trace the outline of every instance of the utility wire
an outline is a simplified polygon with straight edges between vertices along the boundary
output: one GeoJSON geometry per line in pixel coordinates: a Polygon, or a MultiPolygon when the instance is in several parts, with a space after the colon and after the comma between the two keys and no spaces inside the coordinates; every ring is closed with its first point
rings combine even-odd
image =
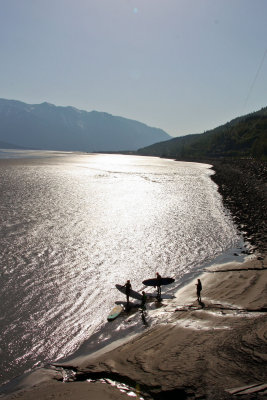
{"type": "Polygon", "coordinates": [[[255,85],[257,79],[259,75],[261,69],[263,65],[265,58],[267,54],[267,48],[266,48],[260,63],[254,78],[251,85],[247,96],[244,103],[243,107],[243,111],[242,114],[244,112],[246,105],[247,107],[248,100],[250,96],[255,85]]]}

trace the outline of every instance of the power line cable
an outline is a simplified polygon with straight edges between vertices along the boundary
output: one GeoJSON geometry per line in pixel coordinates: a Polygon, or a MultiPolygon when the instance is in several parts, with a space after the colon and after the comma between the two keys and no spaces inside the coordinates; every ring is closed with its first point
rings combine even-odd
{"type": "Polygon", "coordinates": [[[263,65],[265,58],[267,54],[267,48],[266,48],[260,63],[256,73],[249,90],[243,106],[243,112],[242,112],[243,114],[246,106],[247,106],[248,100],[250,96],[255,85],[257,79],[259,75],[261,69],[263,65]]]}

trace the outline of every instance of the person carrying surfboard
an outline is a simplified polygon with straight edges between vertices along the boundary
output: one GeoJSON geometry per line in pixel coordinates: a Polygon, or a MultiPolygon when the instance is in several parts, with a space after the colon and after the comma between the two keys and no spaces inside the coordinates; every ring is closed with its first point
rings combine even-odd
{"type": "Polygon", "coordinates": [[[131,280],[127,280],[125,284],[125,286],[124,284],[126,290],[125,291],[127,304],[126,307],[128,310],[129,306],[129,301],[130,291],[132,287],[130,281],[131,280]]]}
{"type": "Polygon", "coordinates": [[[156,282],[157,292],[157,298],[159,302],[161,299],[161,282],[162,278],[160,274],[157,271],[156,276],[157,284],[156,282]]]}
{"type": "Polygon", "coordinates": [[[140,307],[143,313],[146,309],[146,305],[145,305],[147,300],[147,296],[145,292],[143,290],[142,293],[142,298],[140,307]]]}

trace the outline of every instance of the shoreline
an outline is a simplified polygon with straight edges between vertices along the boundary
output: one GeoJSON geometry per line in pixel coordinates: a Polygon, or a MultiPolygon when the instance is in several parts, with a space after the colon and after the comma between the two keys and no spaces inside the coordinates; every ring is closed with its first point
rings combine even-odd
{"type": "Polygon", "coordinates": [[[61,363],[56,363],[57,367],[37,370],[26,377],[19,390],[3,397],[8,400],[14,400],[18,395],[21,400],[38,398],[44,400],[53,392],[56,400],[65,392],[64,399],[85,399],[91,392],[100,399],[127,398],[126,393],[111,385],[111,381],[128,385],[131,391],[136,391],[136,384],[143,399],[163,399],[178,395],[182,398],[200,398],[223,399],[234,398],[232,393],[239,388],[254,385],[252,398],[256,398],[259,385],[266,385],[265,391],[267,396],[267,378],[264,366],[267,359],[267,326],[266,322],[267,300],[264,296],[265,284],[267,280],[267,255],[262,260],[252,256],[246,261],[210,265],[199,276],[203,285],[203,298],[200,304],[196,301],[195,290],[195,279],[178,290],[174,300],[164,301],[160,309],[169,314],[168,322],[157,325],[134,337],[128,337],[115,348],[105,348],[94,354],[80,357],[61,363]]]}
{"type": "MultiPolygon", "coordinates": [[[[37,397],[41,400],[48,399],[52,392],[55,399],[62,398],[75,400],[88,398],[89,394],[100,399],[130,398],[116,387],[98,382],[94,383],[84,382],[88,378],[108,378],[129,384],[132,391],[136,391],[136,383],[146,399],[193,398],[225,399],[236,398],[234,392],[238,387],[242,387],[267,383],[267,377],[263,369],[267,359],[266,340],[267,335],[266,327],[266,287],[262,286],[266,280],[267,261],[266,250],[265,221],[260,221],[258,216],[254,222],[246,215],[256,208],[251,204],[263,186],[264,180],[258,180],[246,198],[247,183],[244,187],[244,180],[235,181],[240,174],[239,168],[229,167],[236,172],[228,176],[229,169],[217,165],[212,167],[217,173],[211,177],[217,184],[225,205],[230,211],[239,229],[252,248],[248,253],[254,252],[254,258],[241,263],[237,261],[226,265],[210,264],[199,276],[203,282],[204,290],[209,286],[209,292],[203,294],[204,307],[198,308],[192,296],[195,289],[193,280],[178,288],[176,299],[170,301],[162,308],[172,316],[173,320],[151,328],[113,349],[101,349],[100,353],[73,359],[61,364],[66,370],[75,369],[77,381],[61,384],[65,374],[55,369],[40,369],[27,376],[24,382],[25,387],[4,397],[9,400],[19,397],[23,400],[30,400],[37,397]],[[242,207],[244,202],[249,204],[247,208],[242,207]],[[183,304],[175,304],[178,298],[179,303],[185,300],[183,304]],[[253,226],[248,229],[249,222],[253,226]],[[217,271],[211,272],[211,267],[217,271]],[[159,361],[163,367],[158,367],[159,361]],[[176,311],[179,306],[183,309],[176,311]],[[238,282],[234,282],[238,276],[238,282]]],[[[267,396],[267,386],[258,392],[257,386],[249,390],[253,393],[239,393],[240,398],[252,399],[262,398],[263,393],[267,396]]],[[[266,214],[264,191],[263,201],[255,201],[258,213],[264,218],[266,214]]],[[[117,345],[113,342],[111,346],[117,345]]]]}
{"type": "Polygon", "coordinates": [[[224,159],[220,160],[209,160],[215,173],[211,178],[218,185],[218,190],[222,197],[225,208],[229,210],[238,229],[248,243],[252,246],[253,252],[267,253],[267,162],[263,161],[248,159],[231,160],[224,159]]]}
{"type": "MultiPolygon", "coordinates": [[[[201,305],[195,299],[195,280],[177,292],[176,298],[164,307],[164,312],[171,312],[169,322],[154,327],[118,348],[95,359],[85,358],[83,362],[76,364],[74,359],[69,367],[76,368],[81,377],[91,377],[104,376],[139,384],[147,398],[164,399],[168,395],[180,395],[184,398],[206,396],[213,386],[223,395],[238,387],[267,383],[264,369],[267,353],[266,337],[267,333],[266,320],[267,303],[264,294],[267,271],[267,260],[265,256],[265,260],[251,259],[242,263],[229,263],[222,266],[215,265],[210,267],[200,275],[204,293],[201,305]],[[255,327],[247,339],[247,331],[253,322],[255,327]],[[255,353],[251,352],[251,346],[255,346],[255,353]],[[237,368],[235,354],[239,360],[237,368]],[[249,297],[246,291],[250,291],[249,297]]],[[[212,398],[217,398],[214,393],[212,398]]]]}
{"type": "MultiPolygon", "coordinates": [[[[40,371],[49,369],[51,365],[67,365],[73,360],[84,359],[85,356],[90,358],[96,356],[101,355],[143,333],[144,329],[151,329],[154,325],[153,317],[151,317],[148,324],[144,326],[144,323],[139,326],[132,326],[127,329],[124,328],[122,331],[113,330],[112,336],[109,336],[106,331],[106,328],[110,329],[113,325],[106,321],[106,323],[98,332],[98,330],[92,335],[76,350],[71,354],[61,359],[48,363],[42,363],[42,366],[26,371],[21,375],[16,376],[9,381],[0,386],[0,398],[5,394],[9,394],[21,389],[21,385],[24,386],[24,382],[28,382],[28,377],[33,375],[38,376],[40,371]],[[102,335],[107,336],[107,339],[98,340],[102,335]]],[[[182,289],[196,279],[209,267],[215,265],[224,265],[228,263],[235,262],[242,263],[248,255],[247,256],[246,248],[241,240],[238,246],[230,249],[220,254],[212,260],[185,274],[175,282],[175,288],[169,288],[166,293],[174,298],[174,294],[178,293],[182,289]]],[[[157,303],[152,302],[149,307],[152,314],[157,306],[157,303]]],[[[134,314],[130,313],[131,314],[125,318],[129,319],[137,313],[135,311],[134,314]]],[[[167,320],[163,316],[163,323],[167,320]]],[[[119,318],[118,323],[121,317],[125,319],[124,315],[119,318]]],[[[169,302],[171,299],[165,299],[169,302]]]]}

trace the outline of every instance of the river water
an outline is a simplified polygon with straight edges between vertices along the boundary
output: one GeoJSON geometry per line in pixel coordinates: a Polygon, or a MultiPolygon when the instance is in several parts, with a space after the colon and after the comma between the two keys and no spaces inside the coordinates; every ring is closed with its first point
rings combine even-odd
{"type": "Polygon", "coordinates": [[[116,301],[125,298],[115,288],[116,283],[124,284],[130,278],[134,290],[143,289],[142,280],[154,277],[157,270],[163,276],[173,276],[177,281],[167,289],[174,291],[180,278],[204,265],[219,255],[237,246],[241,238],[223,206],[216,186],[210,178],[213,172],[207,164],[177,162],[166,159],[120,155],[55,153],[51,152],[3,152],[0,156],[0,212],[1,228],[0,279],[1,302],[0,307],[0,384],[5,382],[36,366],[69,356],[87,343],[92,351],[95,343],[89,339],[97,336],[98,342],[129,328],[137,329],[139,319],[133,317],[128,324],[119,319],[107,327],[106,317],[116,301]]]}

